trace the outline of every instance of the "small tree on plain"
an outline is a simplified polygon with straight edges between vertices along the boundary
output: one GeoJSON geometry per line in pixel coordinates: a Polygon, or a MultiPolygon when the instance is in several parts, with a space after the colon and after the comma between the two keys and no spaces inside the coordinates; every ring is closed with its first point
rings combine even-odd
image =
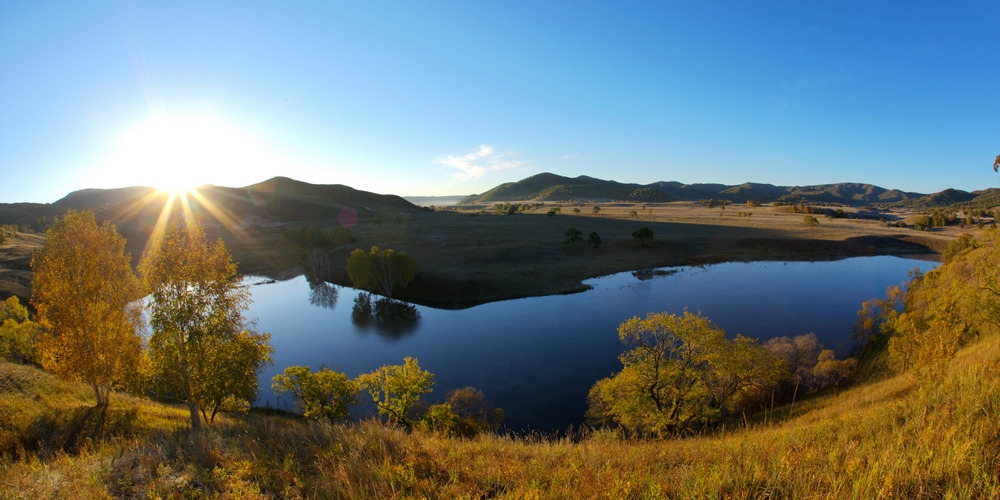
{"type": "Polygon", "coordinates": [[[588,238],[588,243],[592,245],[595,248],[599,248],[601,244],[601,238],[597,232],[591,232],[588,238]]]}
{"type": "Polygon", "coordinates": [[[654,238],[654,234],[651,228],[647,227],[641,227],[632,233],[632,237],[638,241],[641,247],[643,246],[647,240],[650,240],[654,238]]]}
{"type": "Polygon", "coordinates": [[[571,227],[566,230],[565,235],[565,243],[570,244],[575,247],[575,243],[582,240],[582,231],[574,227],[571,227]]]}

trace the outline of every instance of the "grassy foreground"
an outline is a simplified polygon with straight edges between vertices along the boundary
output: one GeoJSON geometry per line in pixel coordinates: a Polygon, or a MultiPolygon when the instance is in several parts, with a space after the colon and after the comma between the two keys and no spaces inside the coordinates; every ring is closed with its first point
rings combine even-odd
{"type": "Polygon", "coordinates": [[[482,436],[468,441],[405,431],[369,421],[345,425],[307,422],[294,417],[261,415],[221,416],[201,437],[188,431],[184,409],[118,394],[104,413],[91,407],[89,388],[64,382],[33,368],[0,361],[0,498],[200,498],[689,498],[825,497],[830,498],[996,498],[1000,493],[1000,341],[993,335],[959,352],[942,383],[921,386],[910,373],[859,385],[835,395],[823,395],[760,415],[738,427],[704,436],[671,441],[626,441],[607,431],[589,432],[575,438],[554,440],[538,437],[482,436]]]}

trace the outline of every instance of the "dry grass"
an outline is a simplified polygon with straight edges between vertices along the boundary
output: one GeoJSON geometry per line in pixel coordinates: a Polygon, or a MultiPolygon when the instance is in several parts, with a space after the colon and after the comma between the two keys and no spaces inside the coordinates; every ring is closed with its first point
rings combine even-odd
{"type": "MultiPolygon", "coordinates": [[[[980,229],[938,228],[928,233],[905,228],[887,228],[882,222],[857,219],[821,219],[818,227],[811,228],[802,223],[802,215],[788,213],[786,208],[731,206],[724,210],[689,202],[655,204],[624,204],[602,203],[599,216],[592,213],[593,204],[562,204],[558,216],[545,215],[552,204],[512,216],[481,215],[478,210],[461,212],[380,213],[377,224],[371,218],[351,228],[356,242],[326,250],[334,273],[328,278],[341,285],[351,285],[344,268],[349,251],[376,245],[406,251],[416,258],[422,270],[410,287],[399,294],[399,298],[426,305],[449,307],[466,307],[485,302],[522,297],[582,291],[584,279],[643,268],[735,261],[772,260],[822,260],[865,255],[893,255],[924,256],[940,251],[962,231],[977,233],[980,229]],[[593,249],[584,242],[571,246],[562,243],[567,228],[576,227],[586,236],[595,231],[602,237],[602,248],[593,249]],[[643,225],[654,229],[655,239],[640,247],[630,234],[643,225]]],[[[209,238],[223,237],[244,274],[261,274],[281,279],[301,274],[307,261],[304,250],[288,243],[280,227],[232,232],[208,228],[209,238]]],[[[30,250],[42,244],[42,235],[21,235],[18,243],[0,247],[0,263],[19,259],[17,266],[0,267],[0,299],[15,293],[26,299],[30,294],[30,250]]],[[[318,220],[301,223],[332,231],[337,221],[318,220]]],[[[143,241],[130,241],[134,266],[143,252],[143,241]]],[[[902,211],[888,216],[904,218],[912,214],[902,211]]]]}
{"type": "MultiPolygon", "coordinates": [[[[224,417],[200,437],[187,431],[181,409],[122,396],[113,399],[113,411],[133,415],[67,449],[56,439],[44,440],[35,450],[23,443],[0,459],[0,496],[7,498],[108,497],[186,498],[191,497],[254,498],[809,498],[996,498],[1000,491],[1000,345],[993,336],[961,351],[942,383],[921,386],[908,373],[817,398],[755,418],[749,424],[700,437],[671,441],[627,441],[608,431],[590,432],[575,439],[550,440],[540,437],[483,436],[470,441],[402,431],[373,421],[342,425],[311,423],[288,417],[255,415],[224,417]]],[[[5,392],[0,406],[5,412],[32,416],[4,422],[4,439],[28,438],[44,415],[85,407],[87,390],[57,381],[33,369],[0,363],[5,392]],[[12,398],[20,389],[25,398],[12,398]]],[[[66,434],[57,424],[50,431],[66,434]]]]}
{"type": "MultiPolygon", "coordinates": [[[[563,204],[560,215],[545,215],[550,205],[515,215],[482,215],[477,211],[386,214],[380,224],[364,222],[351,229],[357,241],[329,250],[334,283],[350,285],[343,267],[350,250],[376,245],[406,251],[417,259],[421,270],[416,280],[398,298],[433,306],[462,307],[494,300],[582,291],[584,279],[642,268],[734,261],[771,260],[822,260],[865,255],[895,255],[924,256],[940,251],[959,233],[957,227],[925,233],[903,228],[887,228],[882,222],[853,219],[822,219],[818,228],[807,228],[800,215],[768,207],[730,207],[726,210],[709,209],[697,203],[680,202],[660,204],[600,204],[602,211],[595,217],[590,204],[563,204]],[[580,241],[574,247],[563,243],[565,230],[576,226],[586,238],[592,230],[601,236],[602,246],[597,250],[580,241]],[[640,247],[630,234],[643,225],[654,229],[655,239],[640,247]],[[738,217],[739,212],[754,214],[738,217]]],[[[282,276],[301,271],[302,252],[286,245],[278,228],[238,234],[223,234],[243,272],[282,276]]],[[[314,221],[310,223],[332,231],[335,221],[314,221]]]]}

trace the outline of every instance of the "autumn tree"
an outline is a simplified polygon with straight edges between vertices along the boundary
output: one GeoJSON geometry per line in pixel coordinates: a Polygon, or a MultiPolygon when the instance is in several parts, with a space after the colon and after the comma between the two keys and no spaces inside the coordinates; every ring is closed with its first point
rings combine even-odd
{"type": "Polygon", "coordinates": [[[640,246],[644,245],[647,240],[652,240],[654,236],[652,229],[648,227],[641,227],[632,233],[632,237],[639,242],[640,246]]]}
{"type": "Polygon", "coordinates": [[[295,396],[307,419],[326,418],[330,420],[342,420],[349,417],[350,407],[359,403],[358,397],[359,387],[357,382],[348,378],[344,373],[325,368],[313,373],[308,366],[291,366],[272,378],[272,387],[276,394],[290,392],[295,396]]]}
{"type": "Polygon", "coordinates": [[[848,358],[841,360],[837,360],[833,350],[824,350],[819,354],[817,363],[813,370],[814,374],[822,379],[825,385],[833,384],[835,389],[835,394],[839,394],[840,383],[850,375],[857,363],[856,358],[848,358]]]}
{"type": "Polygon", "coordinates": [[[571,227],[566,230],[564,243],[569,244],[575,246],[575,242],[582,241],[582,231],[574,227],[571,227]]]}
{"type": "Polygon", "coordinates": [[[445,402],[430,406],[419,422],[421,428],[467,438],[471,438],[482,433],[496,431],[504,417],[503,411],[495,407],[488,401],[480,390],[472,387],[465,387],[450,391],[445,402]]]}
{"type": "Polygon", "coordinates": [[[413,426],[407,414],[419,400],[420,396],[432,392],[434,375],[427,371],[420,368],[416,358],[406,357],[403,365],[383,366],[372,372],[360,375],[357,380],[361,388],[369,393],[379,412],[387,417],[391,422],[401,424],[408,428],[413,426]]]}
{"type": "Polygon", "coordinates": [[[357,288],[382,295],[391,298],[396,288],[405,288],[409,282],[413,280],[419,270],[416,261],[404,251],[397,252],[391,249],[383,250],[374,245],[368,253],[356,248],[350,255],[347,262],[347,268],[348,276],[357,288]]]}
{"type": "Polygon", "coordinates": [[[776,398],[779,403],[796,400],[799,394],[803,394],[822,385],[814,371],[815,366],[823,347],[814,332],[793,337],[782,336],[770,339],[763,344],[767,350],[780,359],[784,360],[791,378],[779,384],[779,390],[776,398]]]}
{"type": "Polygon", "coordinates": [[[161,393],[170,395],[187,403],[193,429],[201,429],[199,411],[208,408],[217,411],[225,400],[231,399],[238,403],[248,403],[256,393],[257,375],[271,359],[270,335],[258,333],[248,327],[242,313],[249,305],[249,288],[242,287],[230,254],[221,239],[210,247],[201,227],[195,224],[184,225],[173,220],[162,233],[154,236],[153,246],[139,266],[149,295],[149,321],[152,331],[148,344],[149,355],[156,384],[161,393]]]}
{"type": "Polygon", "coordinates": [[[749,409],[761,398],[765,390],[786,375],[785,363],[757,344],[756,340],[737,335],[733,340],[727,339],[724,331],[705,317],[685,311],[682,315],[651,313],[644,319],[635,317],[618,326],[619,339],[633,348],[619,356],[624,368],[619,373],[597,382],[590,392],[588,418],[593,423],[615,424],[639,435],[674,436],[715,422],[730,414],[749,409]]]}
{"type": "Polygon", "coordinates": [[[0,357],[20,362],[37,362],[36,347],[37,338],[41,333],[40,325],[30,319],[27,308],[22,305],[16,296],[12,296],[0,303],[0,357]]]}
{"type": "Polygon", "coordinates": [[[135,302],[141,297],[141,288],[130,264],[130,255],[124,251],[125,240],[109,222],[99,227],[92,212],[70,210],[49,229],[44,247],[33,255],[32,300],[38,313],[39,322],[45,330],[39,339],[40,360],[43,367],[71,380],[83,381],[92,387],[98,407],[108,405],[111,389],[134,382],[142,348],[142,340],[138,332],[142,314],[135,302]]]}

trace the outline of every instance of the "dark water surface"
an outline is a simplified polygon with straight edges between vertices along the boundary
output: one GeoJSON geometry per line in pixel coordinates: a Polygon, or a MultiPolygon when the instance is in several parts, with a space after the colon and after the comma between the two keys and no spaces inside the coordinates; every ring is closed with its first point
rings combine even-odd
{"type": "Polygon", "coordinates": [[[707,266],[671,268],[656,276],[622,273],[586,281],[593,289],[577,294],[528,298],[486,304],[463,310],[442,310],[417,305],[419,319],[399,325],[357,325],[351,317],[357,290],[325,284],[311,287],[305,277],[252,287],[254,303],[246,317],[257,318],[259,331],[272,333],[275,365],[261,376],[260,404],[289,407],[289,399],[277,399],[270,389],[270,378],[291,365],[340,367],[350,378],[386,364],[401,364],[405,356],[417,357],[421,367],[435,374],[434,392],[424,397],[433,403],[442,401],[450,389],[474,385],[506,413],[505,426],[513,430],[557,431],[582,424],[588,390],[596,381],[620,369],[617,326],[630,317],[665,311],[679,314],[684,308],[704,314],[732,335],[739,333],[762,340],[814,332],[827,347],[845,352],[851,345],[851,327],[863,300],[884,295],[887,286],[901,284],[914,267],[926,271],[936,266],[934,262],[879,256],[820,262],[772,262],[726,263],[707,266]]]}

